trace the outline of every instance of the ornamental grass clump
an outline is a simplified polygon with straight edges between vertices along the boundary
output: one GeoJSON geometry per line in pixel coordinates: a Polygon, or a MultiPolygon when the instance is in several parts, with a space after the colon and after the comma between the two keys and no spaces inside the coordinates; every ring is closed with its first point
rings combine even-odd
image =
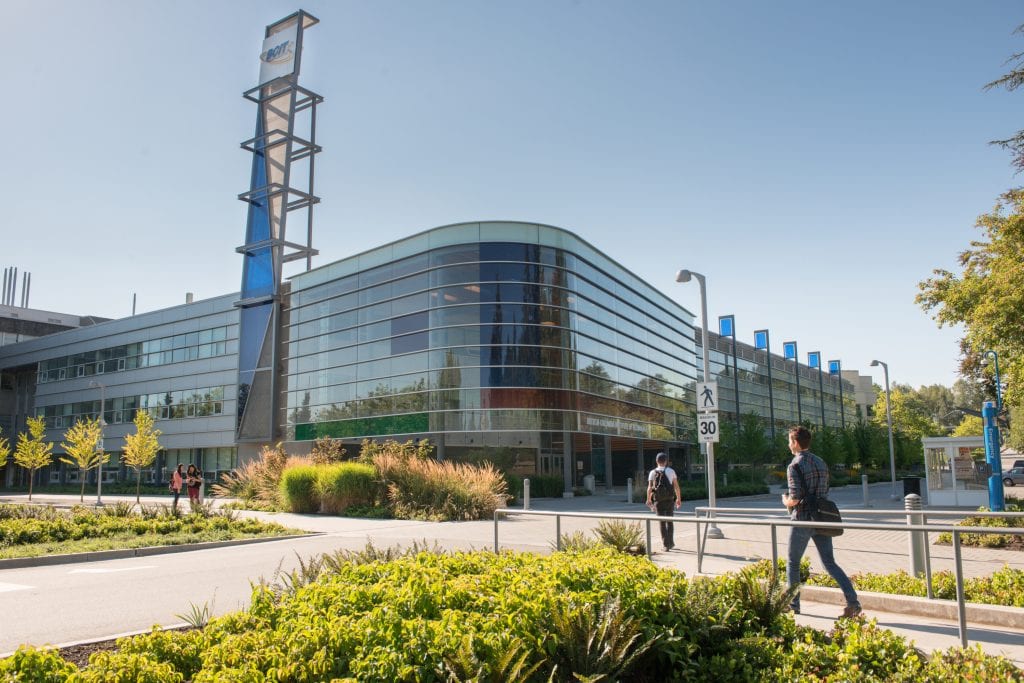
{"type": "Polygon", "coordinates": [[[402,453],[383,451],[374,456],[373,463],[385,485],[387,498],[396,518],[406,519],[455,520],[473,520],[491,518],[495,510],[505,505],[508,499],[507,483],[501,473],[492,464],[474,465],[409,456],[402,453]]]}
{"type": "Polygon", "coordinates": [[[340,514],[354,506],[371,506],[376,502],[380,485],[376,470],[372,465],[353,462],[344,462],[319,466],[317,473],[316,492],[319,497],[322,511],[329,514],[340,514]]]}
{"type": "Polygon", "coordinates": [[[290,458],[280,442],[274,446],[263,446],[258,458],[241,463],[238,467],[221,475],[221,482],[211,486],[211,492],[214,496],[238,498],[243,501],[255,501],[265,506],[280,507],[279,492],[279,485],[282,473],[290,458]]]}
{"type": "Polygon", "coordinates": [[[317,489],[319,471],[321,468],[311,464],[290,464],[283,472],[279,486],[279,497],[285,509],[294,513],[311,513],[318,512],[320,508],[320,500],[317,489]]]}

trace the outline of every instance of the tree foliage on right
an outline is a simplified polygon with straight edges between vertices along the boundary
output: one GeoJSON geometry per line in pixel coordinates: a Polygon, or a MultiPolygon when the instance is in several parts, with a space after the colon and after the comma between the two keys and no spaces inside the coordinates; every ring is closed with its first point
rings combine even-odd
{"type": "Polygon", "coordinates": [[[995,400],[995,380],[992,366],[983,366],[987,350],[998,353],[1001,380],[1009,385],[1003,399],[1005,407],[1019,406],[1024,395],[1020,384],[1024,377],[1024,189],[1013,189],[1002,195],[992,212],[980,216],[976,224],[983,235],[959,255],[960,274],[937,268],[931,277],[921,282],[916,300],[941,325],[964,325],[965,334],[961,341],[961,373],[966,377],[982,376],[986,379],[988,399],[995,400]]]}

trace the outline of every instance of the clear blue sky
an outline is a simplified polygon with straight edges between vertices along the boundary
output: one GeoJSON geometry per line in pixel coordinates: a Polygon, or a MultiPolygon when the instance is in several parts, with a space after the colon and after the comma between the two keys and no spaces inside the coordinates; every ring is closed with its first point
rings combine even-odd
{"type": "Polygon", "coordinates": [[[321,265],[431,227],[461,221],[504,219],[541,222],[572,230],[699,315],[698,287],[674,283],[674,273],[684,266],[707,275],[710,318],[735,313],[739,338],[751,342],[753,329],[769,327],[775,350],[792,338],[801,348],[869,374],[872,357],[888,361],[893,382],[951,384],[955,379],[958,331],[941,329],[913,303],[917,283],[936,267],[955,268],[957,254],[978,234],[973,223],[1007,189],[1018,184],[1007,154],[985,143],[1023,128],[1024,93],[982,92],[982,85],[1002,74],[1006,57],[1024,49],[1024,37],[1012,33],[1024,14],[1016,2],[621,1],[316,1],[301,5],[265,0],[206,2],[6,0],[5,93],[0,122],[4,135],[2,265],[32,272],[32,308],[115,317],[129,315],[134,292],[141,312],[182,303],[187,290],[202,298],[238,291],[246,207],[235,196],[248,188],[250,158],[237,144],[252,135],[256,109],[239,94],[256,84],[263,27],[301,7],[322,21],[307,33],[302,82],[327,98],[320,111],[315,242],[321,265]]]}

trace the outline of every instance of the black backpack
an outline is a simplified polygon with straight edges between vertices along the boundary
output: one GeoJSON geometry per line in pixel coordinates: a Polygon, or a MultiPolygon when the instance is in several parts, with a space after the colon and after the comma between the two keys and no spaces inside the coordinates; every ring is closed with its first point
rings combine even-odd
{"type": "Polygon", "coordinates": [[[657,471],[655,471],[653,499],[657,502],[662,503],[675,500],[675,490],[665,470],[657,471]]]}

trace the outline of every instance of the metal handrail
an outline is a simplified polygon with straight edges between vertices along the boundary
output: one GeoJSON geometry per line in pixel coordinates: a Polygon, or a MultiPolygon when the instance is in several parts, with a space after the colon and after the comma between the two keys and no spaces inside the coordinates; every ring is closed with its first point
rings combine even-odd
{"type": "MultiPolygon", "coordinates": [[[[844,508],[843,512],[849,517],[868,516],[889,517],[906,515],[908,523],[912,522],[911,515],[920,516],[922,524],[928,524],[928,517],[965,518],[969,517],[992,518],[1024,518],[1024,512],[1009,512],[977,511],[967,512],[955,510],[869,510],[857,508],[848,509],[844,508]]],[[[723,507],[699,506],[694,509],[694,514],[697,518],[703,513],[709,518],[719,514],[729,515],[746,514],[754,514],[765,517],[784,517],[790,514],[785,510],[771,511],[765,508],[745,507],[723,507]]],[[[931,565],[930,543],[924,542],[924,555],[926,595],[928,599],[934,599],[931,565]]],[[[698,572],[702,567],[703,549],[707,540],[707,535],[705,532],[698,555],[698,572]]],[[[775,540],[773,537],[773,550],[775,540]]]]}
{"type": "MultiPolygon", "coordinates": [[[[762,517],[733,517],[732,522],[770,527],[772,542],[772,573],[777,573],[778,552],[777,547],[777,527],[835,528],[865,530],[951,533],[954,552],[954,570],[956,587],[959,635],[963,647],[968,647],[961,546],[961,534],[972,533],[999,534],[1017,536],[1024,536],[1024,528],[972,527],[949,525],[901,524],[799,521],[786,518],[776,519],[766,519],[762,517]]],[[[646,555],[651,558],[651,522],[666,521],[696,524],[698,564],[698,573],[702,570],[703,548],[701,529],[702,519],[696,514],[692,517],[671,517],[646,514],[622,514],[548,511],[501,508],[494,511],[494,551],[499,553],[499,522],[502,517],[527,516],[554,517],[556,522],[556,549],[561,551],[561,521],[563,517],[571,518],[614,519],[646,522],[646,555]]],[[[713,522],[704,523],[704,536],[713,522]]],[[[716,513],[724,509],[716,507],[712,510],[716,513]]],[[[712,508],[701,508],[703,512],[712,508]]]]}

